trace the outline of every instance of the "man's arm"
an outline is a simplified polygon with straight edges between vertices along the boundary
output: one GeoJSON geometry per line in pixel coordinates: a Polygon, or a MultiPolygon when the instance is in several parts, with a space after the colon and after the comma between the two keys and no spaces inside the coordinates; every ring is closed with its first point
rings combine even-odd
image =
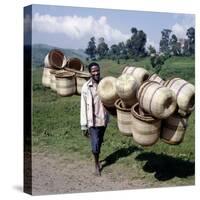
{"type": "Polygon", "coordinates": [[[82,87],[81,96],[81,103],[80,116],[80,120],[81,130],[86,130],[88,129],[87,124],[87,106],[86,97],[86,93],[84,87],[82,87]]]}

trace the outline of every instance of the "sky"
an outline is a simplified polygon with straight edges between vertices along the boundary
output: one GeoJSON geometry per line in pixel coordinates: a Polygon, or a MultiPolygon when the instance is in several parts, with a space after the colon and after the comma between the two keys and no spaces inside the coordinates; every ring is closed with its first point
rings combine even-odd
{"type": "MultiPolygon", "coordinates": [[[[32,5],[32,40],[33,44],[46,44],[62,48],[75,49],[86,48],[91,37],[95,37],[97,45],[99,37],[103,37],[108,45],[117,44],[130,38],[131,34],[130,29],[134,27],[145,32],[147,36],[147,46],[152,45],[158,50],[161,37],[161,31],[164,29],[171,29],[174,34],[179,38],[186,38],[186,32],[188,28],[193,27],[195,28],[195,15],[183,13],[183,14],[178,13],[150,12],[127,10],[105,9],[86,8],[61,6],[45,5],[32,5]]],[[[30,16],[25,16],[25,23],[30,20],[30,16]]]]}

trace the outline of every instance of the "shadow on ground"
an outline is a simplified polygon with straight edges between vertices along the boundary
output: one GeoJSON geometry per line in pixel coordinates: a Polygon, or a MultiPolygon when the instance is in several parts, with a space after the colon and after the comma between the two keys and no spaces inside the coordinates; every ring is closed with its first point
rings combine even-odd
{"type": "Polygon", "coordinates": [[[128,156],[134,152],[138,151],[142,151],[144,150],[135,146],[131,146],[127,148],[122,148],[114,152],[105,158],[106,159],[99,161],[104,163],[102,165],[102,170],[105,167],[113,164],[118,160],[123,157],[127,157],[128,156]]]}
{"type": "Polygon", "coordinates": [[[140,154],[139,154],[135,159],[139,161],[146,161],[146,162],[143,167],[144,172],[155,173],[154,177],[160,181],[165,181],[171,179],[175,177],[184,178],[194,175],[195,171],[195,163],[193,162],[184,160],[180,158],[177,158],[170,156],[162,154],[158,154],[150,152],[144,152],[140,154]]]}

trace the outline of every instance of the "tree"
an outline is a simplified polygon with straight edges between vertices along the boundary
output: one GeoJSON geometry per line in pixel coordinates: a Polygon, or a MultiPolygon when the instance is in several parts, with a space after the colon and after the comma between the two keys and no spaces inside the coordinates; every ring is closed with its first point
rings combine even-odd
{"type": "Polygon", "coordinates": [[[168,56],[170,55],[169,41],[170,39],[171,30],[169,29],[163,29],[163,31],[161,31],[162,36],[160,42],[160,50],[159,48],[160,52],[161,52],[168,56]]]}
{"type": "Polygon", "coordinates": [[[178,40],[175,34],[173,34],[170,39],[169,43],[170,53],[173,55],[177,56],[181,55],[181,44],[182,43],[178,42],[178,40]]]}
{"type": "Polygon", "coordinates": [[[88,42],[88,46],[85,51],[86,54],[89,55],[91,60],[96,60],[96,56],[97,50],[96,48],[95,37],[90,38],[90,41],[88,42]]]}
{"type": "Polygon", "coordinates": [[[119,62],[119,60],[120,50],[118,46],[119,45],[113,44],[110,48],[110,54],[113,60],[118,59],[119,62]]]}
{"type": "Polygon", "coordinates": [[[139,30],[137,34],[136,47],[137,51],[135,52],[137,52],[137,56],[144,57],[146,54],[145,48],[146,40],[146,35],[141,29],[140,32],[139,30]]]}
{"type": "Polygon", "coordinates": [[[188,56],[190,56],[189,47],[189,41],[190,40],[186,39],[184,41],[183,51],[183,55],[188,56]]]}
{"type": "Polygon", "coordinates": [[[146,34],[141,30],[138,31],[136,28],[131,28],[131,32],[132,34],[131,38],[127,40],[126,45],[127,50],[128,48],[128,53],[130,57],[136,58],[138,57],[142,57],[146,55],[145,47],[146,41],[146,34]]]}
{"type": "Polygon", "coordinates": [[[109,49],[107,44],[104,42],[104,38],[102,37],[100,38],[99,39],[99,43],[97,49],[97,54],[98,54],[100,59],[104,58],[107,54],[109,49]]]}
{"type": "Polygon", "coordinates": [[[187,30],[186,34],[188,38],[188,50],[190,55],[194,55],[195,51],[195,29],[192,27],[191,27],[188,29],[187,30]]]}
{"type": "Polygon", "coordinates": [[[152,67],[156,70],[154,70],[156,74],[160,74],[159,73],[161,69],[162,65],[164,65],[166,59],[165,57],[162,53],[160,54],[152,54],[150,58],[150,60],[152,67]]]}
{"type": "Polygon", "coordinates": [[[151,45],[149,45],[148,48],[148,54],[151,55],[152,55],[156,54],[156,49],[151,45]]]}
{"type": "Polygon", "coordinates": [[[193,27],[189,27],[191,28],[187,29],[186,36],[188,37],[184,40],[183,51],[183,55],[188,56],[194,55],[195,53],[195,29],[193,27]]]}
{"type": "Polygon", "coordinates": [[[120,42],[119,44],[118,42],[118,46],[120,53],[120,58],[123,59],[128,59],[128,52],[125,44],[123,43],[125,42],[120,42]]]}

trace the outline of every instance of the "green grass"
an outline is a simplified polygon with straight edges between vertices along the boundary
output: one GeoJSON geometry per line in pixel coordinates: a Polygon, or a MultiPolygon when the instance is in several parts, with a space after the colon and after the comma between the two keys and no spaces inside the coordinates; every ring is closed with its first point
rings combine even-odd
{"type": "MultiPolygon", "coordinates": [[[[173,77],[177,77],[177,76],[186,80],[194,84],[195,80],[194,58],[190,57],[171,57],[170,59],[166,60],[165,64],[162,67],[162,69],[159,74],[163,79],[168,79],[173,77]]],[[[155,73],[155,69],[151,67],[150,61],[149,57],[138,60],[137,62],[133,60],[120,60],[120,64],[117,64],[117,61],[107,60],[103,60],[99,61],[99,62],[102,67],[102,75],[105,76],[111,75],[115,77],[118,77],[122,71],[125,66],[130,65],[128,66],[133,66],[142,67],[146,69],[151,73],[155,73]]]]}
{"type": "MultiPolygon", "coordinates": [[[[132,170],[137,171],[137,177],[144,180],[152,183],[152,187],[160,186],[160,181],[170,185],[189,185],[194,184],[194,171],[195,149],[195,116],[193,112],[189,119],[189,125],[185,134],[184,141],[179,145],[169,145],[159,140],[156,144],[150,147],[142,147],[134,142],[132,137],[123,136],[118,130],[116,118],[112,117],[106,132],[101,152],[100,158],[105,159],[108,166],[115,164],[119,164],[132,170]]],[[[90,141],[81,135],[80,126],[80,96],[64,97],[60,97],[50,89],[45,88],[41,85],[42,73],[42,69],[36,69],[32,71],[33,76],[32,111],[32,137],[33,151],[47,151],[62,154],[74,154],[83,159],[92,159],[91,154],[90,141]]],[[[172,58],[167,61],[163,67],[161,73],[165,77],[173,75],[181,77],[194,83],[194,60],[190,58],[172,58]]],[[[119,64],[109,60],[103,60],[99,62],[102,65],[103,76],[112,75],[116,77],[121,73],[124,66],[131,64],[138,66],[142,66],[151,71],[148,58],[136,62],[130,61],[123,61],[119,64]]],[[[130,175],[133,180],[135,177],[130,175]]]]}

